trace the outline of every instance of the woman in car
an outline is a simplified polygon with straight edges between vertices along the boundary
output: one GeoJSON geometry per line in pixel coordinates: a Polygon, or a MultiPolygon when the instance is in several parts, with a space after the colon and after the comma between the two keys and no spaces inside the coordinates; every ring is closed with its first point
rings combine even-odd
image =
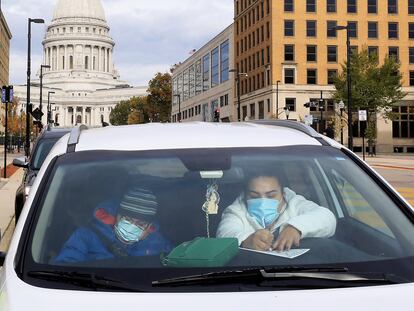
{"type": "Polygon", "coordinates": [[[264,251],[275,250],[280,251],[287,250],[300,245],[300,239],[314,237],[328,238],[334,235],[336,228],[336,218],[330,210],[304,198],[281,184],[280,178],[267,173],[259,173],[250,177],[244,194],[240,195],[233,204],[225,209],[217,232],[218,237],[237,237],[241,247],[264,251]]]}

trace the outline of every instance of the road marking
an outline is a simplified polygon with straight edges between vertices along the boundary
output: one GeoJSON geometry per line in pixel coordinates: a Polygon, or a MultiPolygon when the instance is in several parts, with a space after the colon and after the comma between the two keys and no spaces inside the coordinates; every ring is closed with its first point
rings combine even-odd
{"type": "Polygon", "coordinates": [[[377,168],[388,170],[395,170],[410,171],[414,171],[414,168],[409,167],[393,166],[388,165],[374,164],[370,164],[372,167],[377,168]]]}

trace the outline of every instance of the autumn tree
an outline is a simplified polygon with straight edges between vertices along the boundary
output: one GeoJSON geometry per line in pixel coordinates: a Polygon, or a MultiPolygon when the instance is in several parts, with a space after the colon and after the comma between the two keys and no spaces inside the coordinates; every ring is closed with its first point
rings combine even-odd
{"type": "Polygon", "coordinates": [[[171,114],[172,94],[172,78],[170,73],[162,73],[158,72],[155,76],[149,83],[148,94],[148,110],[151,120],[162,122],[169,122],[171,114]]]}
{"type": "Polygon", "coordinates": [[[148,104],[148,97],[144,96],[146,97],[134,97],[131,101],[131,111],[128,117],[127,123],[130,124],[139,124],[148,123],[150,120],[150,114],[148,104]]]}

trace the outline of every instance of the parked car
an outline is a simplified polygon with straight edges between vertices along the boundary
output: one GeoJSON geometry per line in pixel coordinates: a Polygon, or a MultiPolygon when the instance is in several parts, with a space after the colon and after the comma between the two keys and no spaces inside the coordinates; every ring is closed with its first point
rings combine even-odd
{"type": "Polygon", "coordinates": [[[70,128],[56,128],[48,126],[48,127],[44,129],[36,140],[29,158],[26,158],[25,156],[14,159],[13,164],[18,167],[24,168],[25,170],[21,185],[19,187],[16,192],[15,207],[15,221],[17,222],[25,202],[36,177],[46,157],[56,142],[66,134],[70,132],[70,128]]]}
{"type": "Polygon", "coordinates": [[[306,309],[311,310],[376,310],[409,309],[414,286],[414,210],[380,175],[343,146],[302,124],[292,121],[271,122],[154,124],[88,129],[81,126],[57,142],[41,167],[23,210],[0,274],[0,310],[84,310],[92,307],[100,311],[131,308],[198,310],[306,309]],[[300,245],[281,251],[274,250],[273,242],[280,241],[287,227],[299,231],[300,245]],[[274,234],[270,249],[261,250],[245,242],[259,231],[274,234]],[[258,176],[264,179],[277,176],[279,186],[254,188],[252,180],[258,176]],[[146,217],[144,222],[133,220],[136,213],[146,217]],[[299,203],[307,205],[300,212],[295,211],[299,203]],[[281,212],[280,216],[271,216],[275,209],[281,212]],[[319,234],[314,229],[317,225],[324,233],[319,234]],[[226,227],[230,216],[231,226],[226,227]]]}

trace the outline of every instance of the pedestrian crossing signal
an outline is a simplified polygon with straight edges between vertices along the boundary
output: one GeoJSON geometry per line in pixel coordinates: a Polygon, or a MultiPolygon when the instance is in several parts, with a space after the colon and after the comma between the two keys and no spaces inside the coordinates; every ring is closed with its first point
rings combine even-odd
{"type": "Polygon", "coordinates": [[[2,103],[8,103],[12,102],[13,98],[13,86],[3,86],[2,89],[2,95],[1,97],[2,103]]]}

